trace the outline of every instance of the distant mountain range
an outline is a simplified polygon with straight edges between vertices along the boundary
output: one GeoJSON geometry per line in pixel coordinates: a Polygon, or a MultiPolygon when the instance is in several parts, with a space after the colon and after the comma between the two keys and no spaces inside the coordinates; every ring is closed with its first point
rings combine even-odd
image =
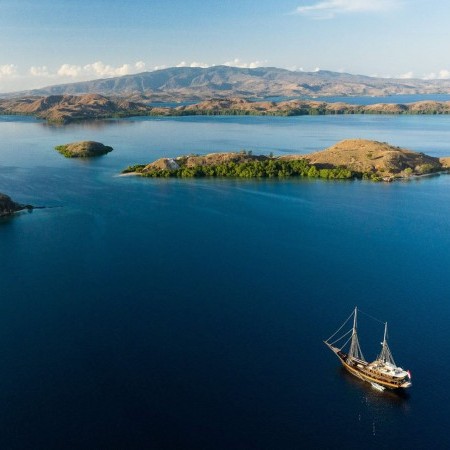
{"type": "Polygon", "coordinates": [[[50,86],[39,89],[5,94],[1,97],[36,96],[75,94],[98,94],[110,96],[126,96],[129,100],[142,101],[196,101],[214,98],[227,98],[231,97],[252,98],[282,97],[287,98],[333,96],[372,96],[406,94],[450,93],[450,80],[389,79],[320,70],[315,72],[300,72],[271,67],[250,69],[224,66],[215,66],[208,68],[172,68],[112,78],[50,86]]]}

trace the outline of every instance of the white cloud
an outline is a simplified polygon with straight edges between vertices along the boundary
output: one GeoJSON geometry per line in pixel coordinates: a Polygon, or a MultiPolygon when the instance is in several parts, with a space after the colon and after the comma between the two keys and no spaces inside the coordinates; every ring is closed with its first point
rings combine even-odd
{"type": "Polygon", "coordinates": [[[409,71],[405,73],[400,75],[399,78],[402,79],[410,79],[414,78],[414,73],[411,71],[409,71]]]}
{"type": "Polygon", "coordinates": [[[91,64],[88,64],[83,67],[83,72],[92,76],[105,77],[123,76],[131,73],[132,67],[128,64],[124,64],[118,67],[114,67],[110,65],[105,64],[100,61],[98,61],[91,64]]]}
{"type": "Polygon", "coordinates": [[[348,13],[365,13],[389,11],[400,6],[400,0],[324,0],[308,5],[297,7],[293,14],[296,14],[310,16],[316,19],[327,19],[332,18],[339,14],[348,13]]]}
{"type": "MultiPolygon", "coordinates": [[[[212,66],[206,63],[198,62],[193,61],[195,62],[188,63],[185,61],[183,61],[176,65],[176,67],[190,67],[195,68],[193,67],[207,68],[212,66]]],[[[165,65],[164,67],[166,67],[165,65]]]]}
{"type": "MultiPolygon", "coordinates": [[[[248,62],[241,61],[239,58],[235,58],[235,59],[221,63],[220,65],[242,68],[256,68],[261,67],[267,65],[268,60],[259,61],[259,60],[248,62]]],[[[190,63],[184,60],[174,66],[179,68],[184,67],[190,67],[194,68],[198,67],[203,68],[207,68],[216,66],[216,64],[211,64],[203,62],[199,62],[195,61],[190,63]]],[[[164,65],[155,66],[153,70],[160,70],[166,68],[170,66],[164,65]]]]}
{"type": "MultiPolygon", "coordinates": [[[[139,61],[133,64],[124,64],[120,66],[114,66],[106,64],[101,61],[97,61],[83,66],[78,65],[64,64],[60,66],[56,73],[56,76],[68,78],[83,78],[83,79],[91,77],[100,78],[104,78],[120,76],[141,72],[145,69],[146,65],[143,61],[139,61]]],[[[43,68],[31,68],[30,71],[32,70],[37,74],[43,68]]]]}
{"type": "Polygon", "coordinates": [[[294,66],[290,66],[292,67],[286,67],[286,69],[291,71],[298,72],[317,72],[321,70],[319,67],[315,67],[314,69],[310,69],[302,67],[294,66]]]}
{"type": "Polygon", "coordinates": [[[29,72],[33,77],[50,77],[52,76],[49,71],[46,65],[42,66],[34,66],[30,67],[29,72]]]}
{"type": "Polygon", "coordinates": [[[136,62],[134,66],[135,66],[135,67],[138,71],[142,71],[145,70],[146,66],[146,63],[142,61],[137,61],[139,62],[136,62]]]}
{"type": "Polygon", "coordinates": [[[236,58],[234,60],[225,62],[224,61],[223,65],[232,67],[245,68],[257,68],[265,65],[269,62],[266,60],[262,61],[258,61],[248,62],[250,63],[242,62],[240,59],[236,58]]]}
{"type": "Polygon", "coordinates": [[[10,78],[15,76],[17,72],[17,66],[13,64],[7,64],[3,65],[0,65],[0,78],[10,78]]]}
{"type": "Polygon", "coordinates": [[[424,76],[424,79],[428,80],[441,79],[449,79],[450,77],[450,70],[444,69],[442,69],[438,72],[432,72],[424,76]]]}
{"type": "Polygon", "coordinates": [[[206,63],[200,62],[192,62],[190,65],[190,67],[195,67],[206,68],[210,67],[210,65],[206,63]]]}
{"type": "Polygon", "coordinates": [[[68,77],[75,78],[79,76],[82,70],[81,66],[67,64],[63,64],[57,71],[57,75],[63,77],[68,77]]]}

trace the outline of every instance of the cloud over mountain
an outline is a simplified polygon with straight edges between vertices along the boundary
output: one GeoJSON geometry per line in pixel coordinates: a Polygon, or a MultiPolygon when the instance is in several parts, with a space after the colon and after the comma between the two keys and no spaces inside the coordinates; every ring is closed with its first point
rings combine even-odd
{"type": "MultiPolygon", "coordinates": [[[[290,97],[312,97],[342,95],[382,95],[438,93],[450,92],[450,83],[447,79],[450,72],[443,70],[436,74],[430,74],[430,80],[412,79],[412,72],[404,74],[403,79],[380,78],[321,70],[310,72],[292,71],[270,67],[260,67],[256,68],[227,66],[226,65],[206,67],[176,67],[155,71],[149,71],[115,77],[104,76],[100,79],[94,79],[63,84],[55,84],[44,88],[31,91],[22,91],[21,95],[56,95],[89,93],[107,95],[132,96],[137,100],[166,101],[200,100],[205,99],[234,97],[249,98],[273,96],[290,97]]],[[[91,65],[82,67],[62,66],[61,72],[69,76],[72,72],[75,77],[81,69],[85,73],[106,74],[119,73],[131,70],[127,67],[110,68],[104,65],[91,65]]],[[[46,74],[46,67],[34,67],[35,74],[46,74]]]]}

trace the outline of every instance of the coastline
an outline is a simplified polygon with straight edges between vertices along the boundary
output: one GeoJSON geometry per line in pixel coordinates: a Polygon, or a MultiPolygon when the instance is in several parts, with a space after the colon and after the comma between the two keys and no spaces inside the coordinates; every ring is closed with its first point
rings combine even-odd
{"type": "Polygon", "coordinates": [[[251,152],[242,151],[238,152],[214,153],[161,158],[151,163],[133,165],[124,169],[121,175],[160,178],[188,178],[211,177],[222,178],[226,177],[239,178],[279,178],[304,177],[343,180],[361,179],[379,182],[391,182],[397,180],[408,180],[418,177],[448,174],[448,158],[436,158],[423,153],[392,146],[387,143],[360,139],[348,139],[339,142],[326,149],[307,154],[297,154],[277,156],[255,155],[251,152]]]}
{"type": "Polygon", "coordinates": [[[43,97],[21,97],[5,99],[0,99],[0,115],[18,115],[29,116],[44,120],[49,124],[62,125],[76,122],[80,122],[109,119],[121,119],[135,117],[171,117],[220,115],[227,116],[249,115],[254,116],[278,116],[283,117],[313,115],[353,115],[357,114],[380,115],[450,115],[450,101],[430,101],[426,100],[409,103],[390,103],[360,104],[340,102],[328,102],[324,99],[318,100],[306,100],[290,99],[279,101],[252,101],[248,99],[236,97],[204,100],[196,103],[177,106],[151,106],[148,102],[134,101],[126,97],[121,98],[109,97],[97,94],[66,95],[66,94],[43,97]]]}

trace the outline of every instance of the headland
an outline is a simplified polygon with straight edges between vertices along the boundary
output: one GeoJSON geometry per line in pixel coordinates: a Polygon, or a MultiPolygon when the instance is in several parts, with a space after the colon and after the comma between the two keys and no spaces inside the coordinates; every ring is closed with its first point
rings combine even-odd
{"type": "Polygon", "coordinates": [[[24,210],[32,210],[34,206],[20,204],[15,202],[7,195],[0,193],[0,217],[9,216],[17,212],[24,210]]]}

